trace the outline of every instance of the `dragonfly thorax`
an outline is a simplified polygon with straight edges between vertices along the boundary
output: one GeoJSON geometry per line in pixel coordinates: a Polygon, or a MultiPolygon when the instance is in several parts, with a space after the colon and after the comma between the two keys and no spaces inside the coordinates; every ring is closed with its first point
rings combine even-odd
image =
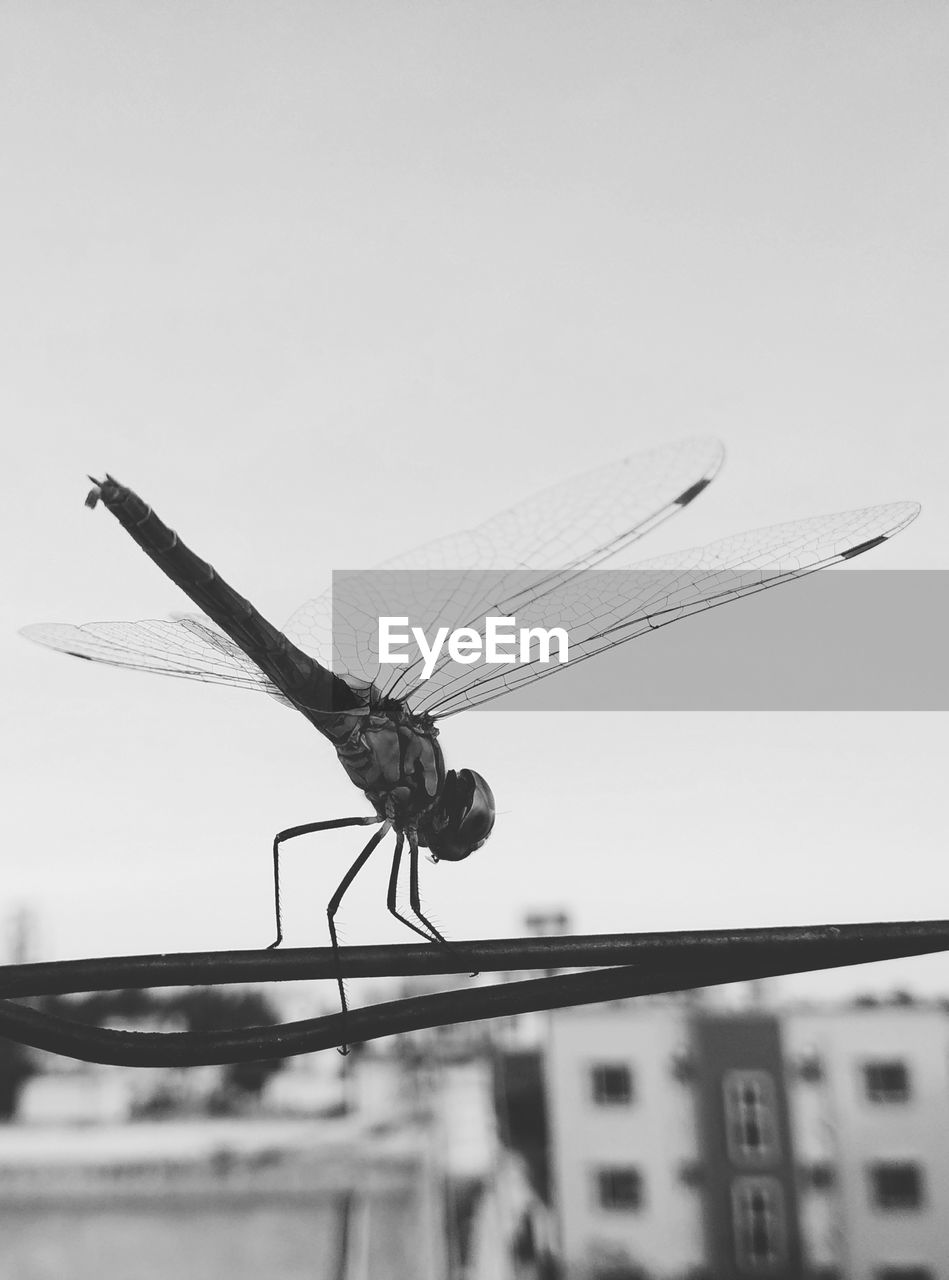
{"type": "Polygon", "coordinates": [[[435,803],[443,788],[446,772],[436,730],[426,718],[413,717],[400,702],[389,706],[371,701],[366,713],[336,717],[331,723],[323,722],[321,729],[332,741],[341,764],[352,782],[364,792],[381,817],[389,819],[398,827],[417,824],[420,817],[435,803]]]}
{"type": "Polygon", "coordinates": [[[436,728],[428,716],[414,716],[401,701],[383,702],[370,698],[363,714],[343,715],[321,723],[321,731],[332,740],[339,759],[351,781],[364,792],[380,816],[390,820],[397,829],[415,827],[420,845],[430,849],[434,860],[460,861],[483,844],[490,833],[495,819],[495,802],[490,788],[482,776],[469,769],[446,771],[436,728]]]}

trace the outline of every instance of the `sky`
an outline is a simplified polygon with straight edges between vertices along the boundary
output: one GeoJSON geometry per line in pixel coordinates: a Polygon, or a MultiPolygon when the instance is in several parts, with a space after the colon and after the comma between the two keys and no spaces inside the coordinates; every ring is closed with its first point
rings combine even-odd
{"type": "MultiPolygon", "coordinates": [[[[264,697],[81,664],[26,644],[15,632],[29,622],[162,617],[187,605],[104,512],[83,509],[88,474],[108,470],[142,494],[185,540],[277,624],[327,584],[331,570],[367,567],[593,466],[696,433],[722,437],[729,460],[706,494],[642,545],[648,556],[785,519],[910,498],[924,504],[920,520],[872,556],[873,569],[947,569],[947,156],[946,7],[928,2],[568,2],[249,3],[41,5],[11,0],[0,13],[2,455],[4,776],[2,920],[26,905],[34,914],[33,958],[264,946],[272,940],[270,841],[280,827],[368,810],[312,727],[264,697]]],[[[733,927],[949,916],[945,844],[946,715],[935,713],[634,713],[466,715],[445,722],[441,739],[450,765],[475,767],[492,782],[500,813],[492,840],[462,866],[424,867],[423,900],[450,938],[518,935],[526,911],[567,909],[576,932],[733,927]]],[[[288,944],[322,944],[325,904],[359,845],[346,830],[289,845],[284,884],[288,944]]],[[[912,988],[949,994],[949,957],[782,981],[784,995],[912,988]]],[[[384,910],[387,861],[380,855],[346,898],[339,931],[352,944],[404,939],[384,910]]]]}

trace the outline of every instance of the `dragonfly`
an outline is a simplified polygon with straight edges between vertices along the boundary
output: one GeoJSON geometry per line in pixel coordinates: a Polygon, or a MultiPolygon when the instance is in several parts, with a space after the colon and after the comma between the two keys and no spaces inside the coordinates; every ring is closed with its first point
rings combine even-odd
{"type": "MultiPolygon", "coordinates": [[[[363,613],[334,611],[330,590],[304,604],[280,631],[183,543],[139,496],[108,474],[94,483],[85,503],[104,506],[162,571],[181,588],[202,613],[152,621],[33,625],[22,633],[45,646],[94,662],[266,693],[304,716],[333,747],[346,774],[369,801],[372,813],[299,824],[276,833],[272,847],[276,948],[283,940],[279,855],[284,842],[303,835],[348,826],[376,826],[326,906],[332,950],[338,958],[337,914],[347,889],[386,835],[395,834],[386,899],[389,913],[435,946],[452,947],[422,909],[419,878],[420,849],[428,849],[431,863],[462,861],[484,845],[495,825],[496,803],[487,780],[472,768],[446,769],[439,733],[441,720],[496,699],[682,618],[856,557],[885,542],[918,516],[919,504],[903,501],[776,525],[634,564],[635,575],[591,574],[596,568],[628,568],[627,552],[645,535],[686,507],[707,488],[723,463],[723,448],[716,439],[688,439],[625,458],[544,490],[468,531],[443,537],[384,563],[385,570],[463,570],[466,593],[460,611],[476,626],[489,613],[554,616],[573,629],[568,665],[532,660],[513,666],[459,665],[442,657],[424,678],[420,663],[366,669],[348,658],[361,650],[363,613]],[[400,874],[406,847],[409,861],[409,909],[399,902],[400,874]]],[[[348,1010],[341,977],[337,975],[342,1011],[348,1010]]]]}

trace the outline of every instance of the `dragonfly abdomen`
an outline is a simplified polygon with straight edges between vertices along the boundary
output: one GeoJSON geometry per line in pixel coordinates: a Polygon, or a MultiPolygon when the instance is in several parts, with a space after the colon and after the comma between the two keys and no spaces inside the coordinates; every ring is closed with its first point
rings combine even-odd
{"type": "Polygon", "coordinates": [[[213,567],[190,550],[138,495],[109,476],[96,482],[86,501],[92,508],[100,499],[135,541],[158,566],[244,652],[294,705],[304,712],[350,711],[360,705],[359,698],[345,683],[297,647],[215,572],[213,567]]]}

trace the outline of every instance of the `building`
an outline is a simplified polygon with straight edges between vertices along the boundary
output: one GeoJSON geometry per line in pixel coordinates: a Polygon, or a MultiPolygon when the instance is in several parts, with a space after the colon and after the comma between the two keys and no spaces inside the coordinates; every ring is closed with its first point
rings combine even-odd
{"type": "Polygon", "coordinates": [[[829,1280],[949,1280],[949,1015],[938,1005],[895,1003],[880,1006],[791,1011],[781,1019],[796,1156],[801,1173],[801,1230],[829,1280]]]}
{"type": "Polygon", "coordinates": [[[400,1280],[407,1275],[442,1280],[447,1273],[440,1178],[428,1134],[412,1130],[369,1141],[349,1126],[261,1118],[257,1121],[196,1119],[72,1127],[31,1125],[7,1127],[0,1157],[0,1277],[5,1280],[47,1276],[86,1280],[135,1276],[147,1280],[181,1274],[234,1280],[270,1275],[296,1279],[400,1280]]]}
{"type": "Polygon", "coordinates": [[[396,1042],[354,1050],[345,1060],[333,1053],[303,1057],[269,1079],[263,1098],[239,1115],[212,1116],[206,1107],[218,1073],[104,1067],[48,1057],[22,1094],[19,1120],[5,1127],[0,1148],[0,1280],[68,1276],[73,1280],[144,1280],[182,1273],[211,1280],[278,1275],[284,1280],[404,1280],[541,1280],[554,1241],[549,1211],[530,1183],[524,1158],[501,1145],[496,1127],[490,1056],[462,1053],[444,1036],[446,1053],[407,1054],[396,1042]],[[141,1106],[158,1090],[169,1107],[141,1106]]]}
{"type": "Polygon", "coordinates": [[[546,1070],[553,1190],[566,1266],[570,1280],[598,1280],[645,1277],[649,1280],[754,1280],[949,1280],[949,1017],[943,1007],[910,1003],[734,1012],[682,999],[628,1001],[555,1013],[550,1018],[546,1070]]]}
{"type": "Polygon", "coordinates": [[[635,1274],[637,1267],[650,1275],[679,1277],[705,1259],[700,1195],[694,1180],[700,1155],[694,1093],[680,1066],[690,1061],[689,1020],[683,1009],[645,1000],[559,1012],[550,1017],[546,1067],[553,1198],[561,1233],[561,1252],[573,1277],[609,1277],[635,1274]]]}

